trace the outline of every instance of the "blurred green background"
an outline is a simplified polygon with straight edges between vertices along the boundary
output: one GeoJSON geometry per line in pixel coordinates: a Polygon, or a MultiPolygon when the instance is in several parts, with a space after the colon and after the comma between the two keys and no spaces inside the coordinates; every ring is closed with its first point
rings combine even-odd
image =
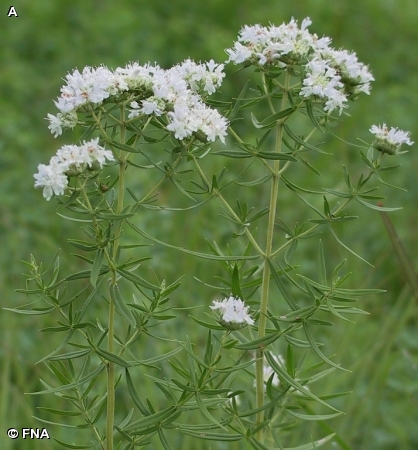
{"type": "MultiPolygon", "coordinates": [[[[61,144],[70,143],[71,132],[55,140],[47,129],[46,114],[57,112],[52,100],[58,96],[63,77],[74,68],[104,64],[114,68],[130,61],[155,62],[166,68],[185,59],[225,61],[224,48],[231,47],[243,24],[279,25],[293,16],[300,21],[308,15],[312,20],[311,32],[332,37],[334,46],[356,51],[360,60],[369,65],[376,80],[370,97],[364,96],[349,110],[351,116],[337,130],[339,136],[351,142],[358,136],[366,140],[369,126],[383,122],[411,131],[412,140],[418,141],[416,110],[418,103],[418,60],[416,46],[418,39],[418,10],[415,0],[271,0],[139,1],[23,0],[13,4],[20,17],[7,17],[8,6],[1,7],[0,90],[0,238],[0,285],[3,308],[24,304],[24,297],[13,290],[24,287],[23,261],[32,253],[47,265],[60,248],[64,270],[76,270],[78,262],[64,252],[70,249],[62,236],[78,237],[78,227],[55,216],[55,201],[45,202],[40,192],[33,188],[33,176],[39,162],[45,163],[61,144]]],[[[355,287],[374,287],[388,290],[388,294],[363,300],[359,306],[372,314],[356,319],[357,325],[338,322],[329,338],[324,336],[327,354],[337,353],[338,361],[353,373],[333,373],[317,389],[355,391],[338,404],[348,415],[331,421],[329,426],[341,436],[351,449],[418,449],[418,354],[417,309],[377,212],[366,210],[358,222],[341,227],[340,236],[375,266],[369,267],[348,255],[329,240],[327,250],[335,264],[347,256],[355,287]]],[[[44,368],[33,364],[55,347],[54,337],[46,339],[38,330],[51,324],[48,316],[33,318],[0,311],[1,344],[0,349],[0,444],[2,449],[57,449],[52,441],[12,441],[5,434],[9,427],[43,427],[31,417],[37,414],[36,407],[46,399],[23,394],[38,389],[44,368]]],[[[391,218],[414,266],[418,255],[416,173],[418,166],[415,147],[399,160],[404,166],[386,179],[408,190],[388,191],[390,206],[403,206],[402,210],[392,213],[391,218]]],[[[205,252],[204,238],[221,240],[229,229],[226,225],[213,226],[214,221],[222,223],[215,205],[212,214],[195,212],[188,224],[181,215],[168,215],[156,231],[162,236],[170,230],[167,240],[205,252]]],[[[212,283],[217,268],[212,264],[195,263],[194,259],[155,249],[166,256],[158,271],[170,274],[170,282],[183,273],[189,274],[174,300],[178,306],[193,302],[209,304],[210,300],[202,300],[207,293],[191,274],[212,283]]],[[[349,165],[353,158],[346,144],[334,141],[328,148],[336,154],[334,171],[340,173],[342,164],[349,165]]],[[[245,82],[245,74],[234,75],[230,67],[231,78],[224,83],[219,98],[229,99],[240,91],[235,84],[245,82]]],[[[327,433],[325,424],[309,424],[303,433],[308,438],[301,442],[296,435],[293,446],[309,441],[311,435],[316,439],[327,433]]],[[[315,264],[313,251],[304,256],[306,264],[315,264]]],[[[210,448],[205,445],[186,447],[184,442],[178,448],[210,448]]],[[[151,231],[156,224],[148,218],[146,225],[151,231]]],[[[321,170],[326,169],[326,162],[316,161],[321,170]]],[[[214,158],[213,167],[221,167],[214,158]]],[[[328,448],[339,448],[331,443],[328,448]]]]}

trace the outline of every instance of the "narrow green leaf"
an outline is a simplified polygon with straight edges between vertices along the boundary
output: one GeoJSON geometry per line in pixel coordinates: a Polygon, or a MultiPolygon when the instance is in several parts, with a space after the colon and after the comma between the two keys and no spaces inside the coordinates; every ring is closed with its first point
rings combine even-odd
{"type": "MultiPolygon", "coordinates": [[[[310,342],[299,339],[293,337],[289,335],[285,335],[285,339],[291,344],[297,347],[302,348],[309,348],[311,347],[310,342]]],[[[315,343],[319,346],[324,344],[318,343],[315,343]]]]}
{"type": "Polygon", "coordinates": [[[303,139],[296,135],[292,132],[288,125],[284,124],[284,127],[287,133],[294,141],[307,148],[311,150],[313,150],[320,153],[327,154],[327,152],[325,152],[314,146],[310,144],[303,139]]]}
{"type": "MultiPolygon", "coordinates": [[[[323,195],[323,192],[319,191],[315,191],[310,189],[306,189],[299,186],[291,182],[286,178],[282,175],[281,178],[287,187],[294,191],[294,192],[299,191],[307,193],[319,194],[323,195]]],[[[313,209],[315,209],[322,217],[322,215],[319,211],[314,208],[309,204],[306,201],[305,203],[313,209]]],[[[303,197],[298,196],[304,201],[303,197]]]]}
{"type": "Polygon", "coordinates": [[[287,448],[282,449],[284,450],[315,450],[319,447],[328,442],[335,437],[336,433],[333,433],[323,438],[311,443],[302,445],[297,447],[287,448]]]}
{"type": "Polygon", "coordinates": [[[278,120],[282,119],[290,115],[295,109],[292,107],[279,112],[272,115],[260,122],[257,120],[253,113],[251,113],[251,120],[254,127],[260,129],[272,128],[277,124],[278,120]]]}
{"type": "Polygon", "coordinates": [[[86,251],[94,251],[98,249],[98,245],[96,244],[91,244],[90,242],[86,241],[79,240],[73,239],[67,239],[68,242],[75,247],[81,250],[86,251]]]}
{"type": "Polygon", "coordinates": [[[318,276],[319,282],[323,285],[327,286],[327,277],[325,259],[322,242],[322,240],[319,240],[318,259],[318,276]]]}
{"type": "Polygon", "coordinates": [[[92,350],[89,348],[90,349],[81,350],[67,353],[63,354],[50,356],[44,359],[51,361],[64,360],[73,359],[78,358],[84,356],[89,353],[92,350]]]}
{"type": "Polygon", "coordinates": [[[71,411],[59,410],[51,408],[45,407],[37,407],[37,409],[49,412],[49,413],[62,416],[79,416],[82,414],[84,414],[80,411],[71,411]]]}
{"type": "Polygon", "coordinates": [[[320,172],[311,164],[306,160],[299,155],[298,156],[299,159],[306,167],[317,175],[322,176],[320,172]]]}
{"type": "Polygon", "coordinates": [[[47,308],[41,308],[30,310],[25,310],[17,308],[1,308],[4,310],[10,311],[15,313],[27,315],[42,315],[47,314],[55,310],[55,307],[51,307],[47,308]]]}
{"type": "Polygon", "coordinates": [[[96,377],[105,369],[105,365],[101,364],[98,368],[89,374],[84,377],[82,377],[75,382],[54,388],[50,388],[46,390],[37,392],[27,393],[29,395],[39,395],[44,394],[59,393],[63,391],[68,390],[79,387],[96,377]]]}
{"type": "Polygon", "coordinates": [[[340,412],[339,410],[333,407],[322,400],[301,384],[290,376],[287,372],[281,365],[277,363],[273,357],[270,352],[265,352],[266,358],[269,364],[276,373],[289,384],[293,387],[298,391],[301,392],[310,398],[331,409],[335,411],[340,412]]]}
{"type": "Polygon", "coordinates": [[[350,371],[333,362],[323,354],[317,345],[313,337],[309,327],[306,321],[303,325],[304,331],[307,338],[312,348],[323,361],[334,367],[344,371],[350,372],[350,371]]]}
{"type": "Polygon", "coordinates": [[[105,350],[97,348],[95,351],[97,354],[105,359],[118,365],[125,368],[130,367],[133,365],[125,360],[125,359],[118,355],[114,353],[109,352],[105,350]]]}
{"type": "Polygon", "coordinates": [[[236,180],[235,184],[242,186],[250,187],[259,185],[263,184],[268,181],[272,178],[272,174],[267,174],[269,175],[264,176],[253,181],[243,182],[237,182],[236,180]]]}
{"type": "Polygon", "coordinates": [[[162,422],[166,419],[170,417],[172,414],[177,412],[177,408],[174,406],[169,406],[158,412],[148,415],[145,417],[135,421],[130,424],[124,428],[124,431],[131,431],[131,434],[136,434],[142,430],[146,430],[154,425],[162,422]],[[135,430],[133,432],[130,430],[135,430]]]}
{"type": "Polygon", "coordinates": [[[236,117],[240,107],[240,103],[244,100],[249,84],[249,79],[245,84],[240,93],[231,111],[228,115],[229,120],[231,121],[236,117]]]}
{"type": "Polygon", "coordinates": [[[370,266],[373,267],[373,265],[356,253],[342,242],[337,236],[331,226],[328,226],[329,229],[331,233],[338,243],[347,250],[355,256],[370,266]]]}
{"type": "Polygon", "coordinates": [[[132,147],[128,145],[123,144],[116,141],[108,141],[108,144],[113,147],[115,147],[124,151],[131,153],[143,153],[139,150],[135,149],[132,147]]]}
{"type": "MultiPolygon", "coordinates": [[[[223,368],[218,368],[214,369],[215,372],[224,373],[233,373],[233,372],[241,370],[251,365],[255,364],[255,359],[243,363],[223,368]]],[[[226,348],[225,345],[224,348],[226,348]]]]}
{"type": "Polygon", "coordinates": [[[132,399],[139,410],[142,414],[146,416],[150,415],[150,413],[145,405],[142,401],[137,392],[135,388],[130,375],[128,369],[125,369],[125,374],[127,383],[128,391],[132,399]]]}
{"type": "Polygon", "coordinates": [[[308,115],[315,127],[319,129],[322,132],[324,132],[316,117],[311,101],[305,101],[307,111],[308,115]]]}
{"type": "Polygon", "coordinates": [[[134,329],[136,326],[136,321],[131,310],[127,306],[120,293],[118,286],[111,285],[109,289],[111,298],[116,307],[117,310],[131,325],[134,329]]]}
{"type": "Polygon", "coordinates": [[[240,434],[233,434],[217,433],[211,432],[195,431],[181,427],[180,430],[183,433],[197,438],[205,440],[220,441],[225,441],[225,442],[242,440],[243,436],[240,434]]]}
{"type": "Polygon", "coordinates": [[[182,252],[196,256],[204,259],[224,261],[229,261],[250,260],[259,258],[259,255],[249,256],[223,256],[206,254],[189,250],[185,248],[172,245],[161,241],[149,235],[140,229],[130,222],[126,222],[140,235],[149,240],[169,248],[173,248],[182,252]]]}
{"type": "Polygon", "coordinates": [[[256,156],[263,159],[274,160],[282,160],[296,162],[299,160],[292,155],[287,153],[277,152],[258,152],[253,156],[256,156]]]}
{"type": "Polygon", "coordinates": [[[353,196],[354,195],[350,193],[346,193],[334,190],[333,189],[323,188],[323,190],[333,195],[344,198],[352,198],[353,196]]]}
{"type": "Polygon", "coordinates": [[[96,287],[97,280],[100,273],[103,261],[104,255],[105,250],[103,248],[99,248],[96,254],[91,272],[90,281],[93,287],[96,287]]]}
{"type": "Polygon", "coordinates": [[[133,273],[133,272],[123,269],[117,268],[117,272],[124,278],[134,283],[144,287],[148,289],[159,291],[161,287],[152,284],[147,281],[138,275],[133,273]]]}
{"type": "Polygon", "coordinates": [[[297,310],[298,308],[292,297],[286,289],[275,269],[270,259],[267,259],[267,263],[269,264],[271,273],[273,278],[283,297],[292,310],[297,310]]]}
{"type": "Polygon", "coordinates": [[[99,219],[113,221],[123,220],[134,216],[136,212],[133,212],[129,213],[114,214],[106,213],[96,213],[95,216],[99,219]]]}
{"type": "Polygon", "coordinates": [[[387,212],[394,211],[402,209],[402,207],[391,208],[387,207],[380,206],[369,203],[365,201],[361,198],[357,196],[354,198],[361,204],[371,209],[376,210],[382,212],[387,212]]]}
{"type": "Polygon", "coordinates": [[[291,415],[297,418],[308,421],[315,421],[328,420],[339,416],[344,413],[341,412],[332,414],[321,415],[317,414],[316,415],[304,414],[298,413],[289,408],[286,408],[286,412],[291,415]]]}
{"type": "MultiPolygon", "coordinates": [[[[83,279],[90,278],[91,272],[90,270],[85,270],[73,274],[66,277],[64,281],[70,281],[78,279],[83,279]]],[[[102,267],[101,272],[100,270],[100,275],[103,275],[109,272],[110,269],[107,267],[102,267]]]]}
{"type": "Polygon", "coordinates": [[[57,215],[66,220],[70,221],[86,223],[91,223],[94,221],[91,219],[79,219],[67,216],[62,214],[58,212],[56,212],[57,215]]]}
{"type": "Polygon", "coordinates": [[[192,316],[189,316],[191,319],[198,323],[206,328],[216,330],[224,331],[225,329],[226,328],[220,325],[212,324],[203,321],[192,316]]]}
{"type": "Polygon", "coordinates": [[[160,441],[162,444],[164,448],[164,450],[172,450],[172,448],[169,443],[169,442],[164,434],[162,429],[158,429],[158,433],[160,441]]]}
{"type": "Polygon", "coordinates": [[[177,348],[168,352],[145,360],[141,360],[140,363],[146,365],[151,365],[157,362],[159,362],[169,358],[169,357],[173,356],[183,350],[182,346],[177,348]]]}
{"type": "Polygon", "coordinates": [[[265,336],[261,338],[258,338],[254,340],[239,344],[235,346],[236,349],[245,350],[251,350],[263,348],[267,347],[270,344],[278,339],[283,333],[282,331],[274,333],[270,333],[265,336]]]}
{"type": "Polygon", "coordinates": [[[239,297],[237,298],[243,299],[243,295],[242,294],[240,285],[239,272],[237,264],[235,262],[232,274],[231,283],[231,292],[234,297],[239,297]]]}

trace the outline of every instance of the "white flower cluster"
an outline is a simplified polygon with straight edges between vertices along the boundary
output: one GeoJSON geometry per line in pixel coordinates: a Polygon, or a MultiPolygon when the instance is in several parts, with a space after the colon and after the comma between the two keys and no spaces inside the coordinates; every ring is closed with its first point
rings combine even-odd
{"type": "Polygon", "coordinates": [[[372,146],[383,153],[394,154],[398,155],[404,153],[399,151],[402,144],[405,144],[411,146],[414,142],[409,139],[410,133],[393,127],[389,130],[384,122],[383,126],[372,125],[369,131],[376,136],[372,146]]]}
{"type": "Polygon", "coordinates": [[[304,77],[300,93],[302,97],[324,102],[324,110],[330,112],[339,107],[340,114],[345,105],[344,104],[350,96],[353,100],[361,91],[369,95],[370,89],[370,83],[374,79],[367,66],[358,61],[356,54],[341,50],[336,50],[330,47],[331,41],[329,37],[318,38],[317,34],[311,34],[307,28],[312,23],[309,18],[305,18],[299,28],[296,20],[292,19],[288,24],[283,24],[278,27],[274,26],[264,27],[257,25],[243,27],[233,48],[225,50],[229,56],[227,62],[232,62],[236,64],[255,65],[266,70],[276,67],[283,70],[291,66],[299,65],[303,67],[302,73],[304,77]]]}
{"type": "Polygon", "coordinates": [[[248,312],[249,311],[249,307],[245,305],[242,299],[231,296],[221,301],[213,300],[213,306],[209,306],[213,310],[219,310],[221,315],[220,319],[220,323],[227,328],[231,330],[234,330],[242,328],[248,325],[253,325],[254,321],[248,312]]]}
{"type": "Polygon", "coordinates": [[[73,145],[65,145],[58,150],[55,156],[50,159],[49,165],[38,164],[38,173],[34,175],[35,180],[35,187],[43,187],[43,197],[49,201],[53,195],[63,195],[65,190],[68,185],[68,177],[77,175],[87,170],[97,170],[102,168],[106,161],[113,161],[114,157],[111,151],[105,149],[98,144],[98,137],[88,142],[83,142],[81,146],[73,145]]]}
{"type": "Polygon", "coordinates": [[[96,68],[85,67],[81,73],[77,70],[66,76],[66,83],[61,89],[61,95],[55,103],[60,112],[55,116],[48,113],[49,128],[56,137],[62,133],[63,128],[74,128],[78,120],[78,112],[87,111],[100,105],[108,99],[117,101],[122,95],[130,94],[134,100],[130,103],[131,111],[128,118],[132,119],[141,115],[167,116],[168,121],[167,130],[172,132],[178,140],[182,140],[196,133],[210,141],[215,141],[217,137],[224,143],[228,124],[227,120],[216,111],[203,103],[202,97],[214,93],[220,86],[224,77],[223,64],[218,65],[212,60],[204,64],[198,64],[188,59],[184,62],[168,70],[147,64],[142,66],[137,63],[131,63],[122,68],[117,68],[114,72],[103,66],[96,68]]]}

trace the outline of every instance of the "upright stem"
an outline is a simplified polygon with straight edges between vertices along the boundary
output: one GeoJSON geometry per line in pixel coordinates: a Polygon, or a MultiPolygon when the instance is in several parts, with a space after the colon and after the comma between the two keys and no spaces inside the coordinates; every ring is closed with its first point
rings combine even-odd
{"type": "MultiPolygon", "coordinates": [[[[113,450],[113,434],[115,410],[115,364],[108,360],[107,371],[107,406],[106,429],[106,450],[113,450]]],[[[118,192],[116,214],[120,214],[123,209],[124,200],[126,157],[121,150],[119,160],[119,175],[118,192]]],[[[108,351],[114,354],[114,337],[115,315],[115,305],[111,294],[110,296],[108,323],[108,351]]],[[[112,258],[116,267],[117,264],[117,256],[122,224],[120,220],[115,232],[115,239],[113,243],[113,253],[112,258]]],[[[123,106],[121,109],[121,133],[120,137],[121,143],[125,143],[124,110],[123,106]]],[[[114,271],[111,282],[112,286],[117,289],[116,274],[114,271]]]]}
{"type": "MultiPolygon", "coordinates": [[[[270,272],[269,261],[272,255],[272,249],[278,192],[280,177],[280,160],[275,160],[273,166],[273,171],[270,196],[269,212],[268,223],[262,280],[260,307],[260,313],[258,327],[258,338],[263,338],[265,335],[267,316],[269,290],[270,272]]],[[[262,408],[264,404],[264,349],[260,347],[256,353],[256,408],[262,408]]],[[[276,126],[276,135],[275,152],[280,153],[281,149],[283,129],[283,123],[279,120],[276,126]]],[[[286,106],[290,76],[287,72],[286,75],[281,106],[282,111],[286,106]]],[[[264,415],[264,410],[259,410],[256,416],[256,426],[260,425],[263,421],[264,415]]],[[[259,429],[257,437],[260,441],[264,440],[263,430],[259,429]]]]}

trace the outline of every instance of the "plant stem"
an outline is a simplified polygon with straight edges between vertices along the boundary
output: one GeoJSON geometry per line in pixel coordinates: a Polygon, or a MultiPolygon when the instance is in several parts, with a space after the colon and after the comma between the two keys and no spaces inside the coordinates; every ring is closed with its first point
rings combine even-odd
{"type": "MultiPolygon", "coordinates": [[[[268,262],[272,255],[272,249],[275,219],[278,194],[278,189],[280,178],[280,160],[275,160],[273,166],[273,171],[270,198],[268,223],[265,252],[264,253],[264,265],[263,269],[261,293],[259,322],[258,325],[258,338],[263,338],[265,335],[267,315],[269,291],[270,271],[268,262]]],[[[262,408],[264,404],[264,348],[259,348],[256,353],[256,409],[262,408]]],[[[280,153],[281,149],[283,129],[283,123],[279,120],[276,126],[276,135],[275,152],[280,153]]],[[[287,91],[291,77],[287,71],[286,75],[281,104],[281,110],[285,110],[287,99],[287,91]]],[[[260,409],[257,413],[256,418],[256,426],[260,425],[264,419],[264,411],[260,409]]],[[[263,442],[264,438],[264,434],[261,428],[257,434],[257,439],[263,442]]]]}
{"type": "MultiPolygon", "coordinates": [[[[106,429],[106,450],[113,450],[113,434],[115,410],[115,363],[108,361],[107,370],[107,406],[106,429]]],[[[126,161],[127,157],[120,150],[119,161],[119,177],[117,203],[116,214],[120,214],[123,209],[124,199],[125,181],[126,161]]],[[[114,354],[114,337],[115,315],[115,305],[111,295],[110,297],[108,323],[108,351],[114,354]]],[[[115,238],[113,244],[113,253],[112,257],[115,267],[117,266],[117,258],[122,225],[120,220],[115,232],[115,238]]],[[[120,137],[121,143],[125,143],[124,109],[122,106],[121,111],[121,130],[120,137]]],[[[116,272],[113,270],[111,285],[117,290],[116,276],[116,272]]]]}

